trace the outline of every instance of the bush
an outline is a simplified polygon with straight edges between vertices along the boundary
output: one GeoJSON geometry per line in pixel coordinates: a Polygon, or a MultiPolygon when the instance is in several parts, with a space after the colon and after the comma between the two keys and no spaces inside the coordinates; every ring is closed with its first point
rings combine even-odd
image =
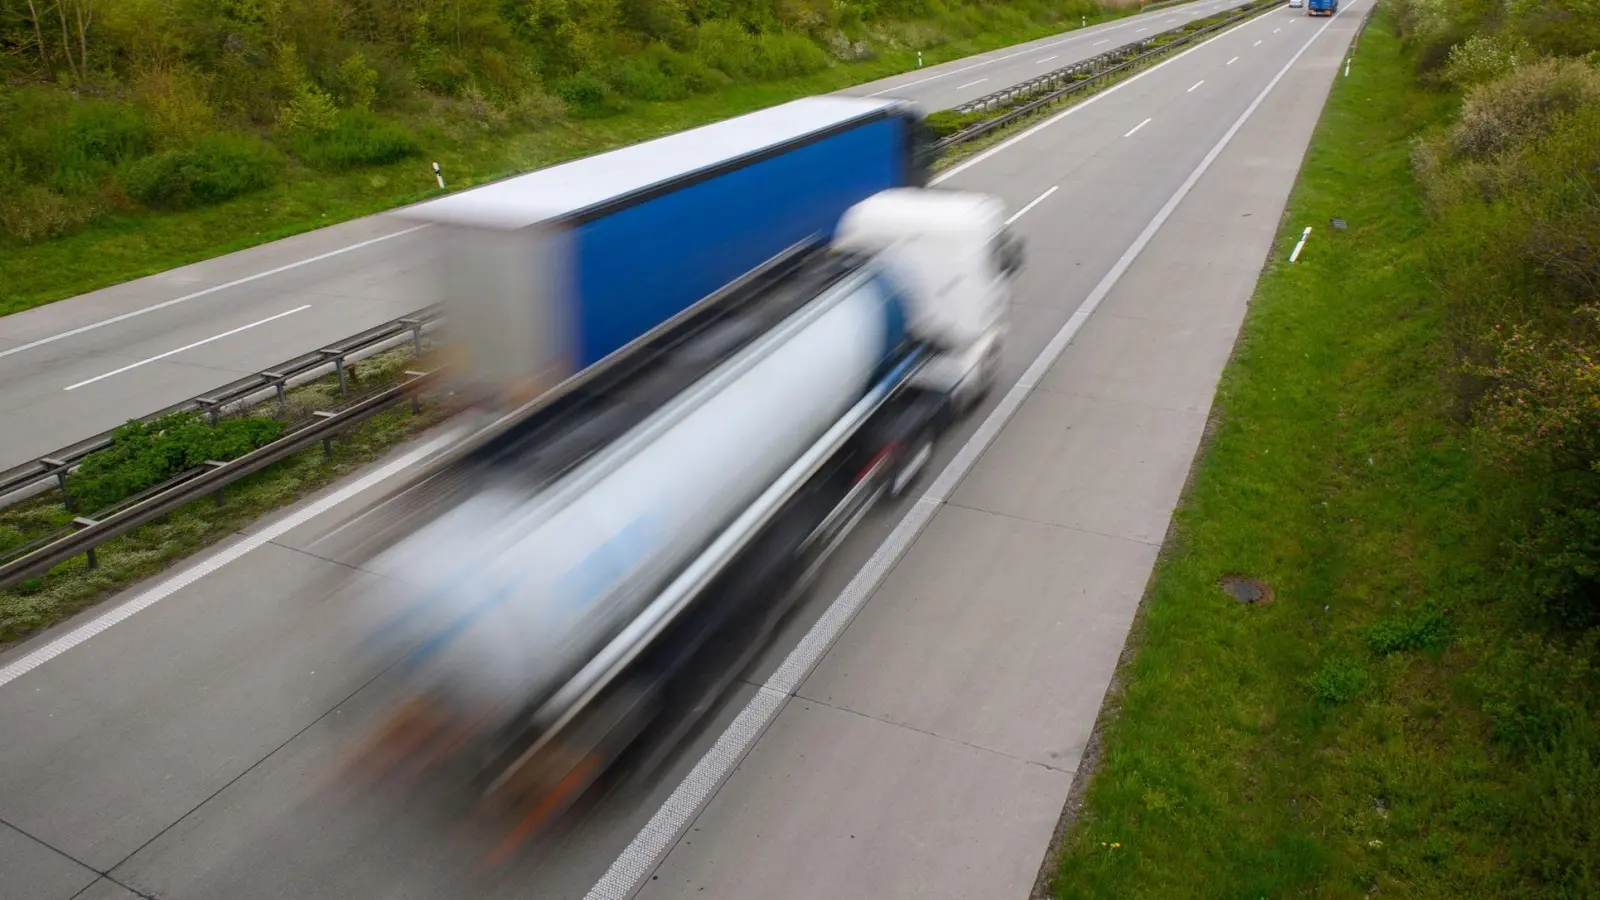
{"type": "Polygon", "coordinates": [[[337,113],[330,128],[320,131],[301,132],[294,139],[292,145],[297,156],[315,167],[334,170],[391,163],[419,154],[420,147],[412,136],[400,125],[368,112],[351,110],[337,113]]]}
{"type": "Polygon", "coordinates": [[[1456,156],[1479,157],[1514,149],[1550,131],[1561,117],[1581,109],[1600,107],[1600,70],[1584,63],[1570,60],[1546,60],[1517,69],[1508,76],[1475,88],[1466,98],[1460,119],[1450,134],[1451,149],[1456,156]]]}
{"type": "Polygon", "coordinates": [[[110,446],[87,456],[69,479],[68,490],[84,510],[100,510],[212,460],[233,460],[281,436],[284,428],[283,422],[262,418],[227,419],[212,427],[195,413],[178,413],[149,422],[131,422],[113,432],[110,446]]]}
{"type": "Polygon", "coordinates": [[[940,138],[956,134],[972,125],[985,120],[994,115],[994,111],[979,111],[962,113],[951,110],[940,110],[928,114],[925,121],[929,129],[940,138]]]}
{"type": "Polygon", "coordinates": [[[61,196],[78,196],[96,193],[116,166],[150,151],[151,130],[134,107],[108,101],[79,99],[54,87],[38,86],[17,90],[0,89],[0,158],[15,168],[24,183],[39,186],[61,196]]]}
{"type": "Polygon", "coordinates": [[[1403,652],[1439,650],[1449,643],[1451,631],[1449,619],[1445,612],[1430,605],[1421,609],[1387,616],[1369,629],[1366,636],[1369,648],[1375,655],[1384,656],[1403,652]]]}
{"type": "Polygon", "coordinates": [[[1319,703],[1332,706],[1348,702],[1364,691],[1368,683],[1367,671],[1358,660],[1342,655],[1333,655],[1325,659],[1319,669],[1309,680],[1309,686],[1314,697],[1319,703]]]}
{"type": "Polygon", "coordinates": [[[7,189],[0,180],[0,233],[28,243],[68,234],[92,219],[99,211],[97,206],[87,200],[71,200],[38,185],[18,185],[7,189]]]}
{"type": "Polygon", "coordinates": [[[607,83],[598,76],[590,72],[581,72],[560,82],[556,90],[557,95],[570,112],[580,115],[602,115],[619,109],[618,98],[607,83]]]}
{"type": "Polygon", "coordinates": [[[199,139],[191,148],[164,152],[139,160],[128,167],[122,180],[129,196],[143,204],[154,208],[177,209],[212,204],[268,187],[273,183],[281,166],[281,158],[271,147],[258,140],[237,136],[214,135],[199,139]]]}
{"type": "Polygon", "coordinates": [[[1471,87],[1505,76],[1529,55],[1530,50],[1525,42],[1510,40],[1492,35],[1474,35],[1450,49],[1443,73],[1445,80],[1459,87],[1471,87]]]}

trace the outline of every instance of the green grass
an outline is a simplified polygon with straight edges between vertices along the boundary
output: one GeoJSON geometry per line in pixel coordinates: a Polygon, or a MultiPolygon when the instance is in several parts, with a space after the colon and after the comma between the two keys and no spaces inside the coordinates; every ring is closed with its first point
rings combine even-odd
{"type": "Polygon", "coordinates": [[[1525,630],[1478,481],[1484,477],[1448,410],[1442,314],[1420,266],[1429,227],[1408,167],[1411,136],[1451,114],[1453,98],[1419,90],[1388,18],[1381,11],[1366,32],[1349,79],[1338,79],[1289,206],[1289,215],[1217,397],[1215,428],[1181,508],[1099,733],[1100,753],[1080,812],[1062,845],[1053,890],[1062,898],[1461,897],[1579,897],[1600,891],[1600,744],[1587,694],[1593,690],[1592,651],[1525,630]],[[1270,605],[1242,606],[1218,590],[1218,579],[1229,572],[1258,576],[1277,590],[1270,605]],[[1293,238],[1307,223],[1317,228],[1298,265],[1281,262],[1293,238]],[[1327,227],[1335,216],[1349,221],[1347,232],[1327,227]]]}
{"type": "MultiPolygon", "coordinates": [[[[82,556],[59,566],[42,577],[0,593],[0,647],[33,634],[242,529],[261,516],[288,505],[367,464],[439,420],[438,411],[426,407],[416,415],[407,403],[377,414],[333,442],[331,456],[318,445],[226,487],[223,507],[211,499],[196,501],[158,520],[97,548],[98,567],[90,568],[82,556]]],[[[70,525],[75,514],[66,509],[57,493],[53,492],[0,510],[0,549],[42,537],[70,525]]],[[[412,357],[407,347],[363,359],[352,368],[359,380],[352,389],[366,391],[397,380],[412,357]]],[[[341,402],[336,379],[325,378],[290,391],[284,415],[290,419],[308,416],[311,409],[336,409],[341,402]]]]}
{"type": "MultiPolygon", "coordinates": [[[[631,103],[623,113],[601,118],[564,117],[540,129],[511,134],[491,134],[445,117],[419,116],[410,122],[422,146],[420,155],[396,163],[340,172],[324,172],[298,166],[273,188],[204,208],[170,212],[130,211],[111,215],[70,236],[34,244],[0,243],[0,315],[11,314],[105,286],[394,207],[438,194],[430,164],[440,162],[450,191],[733,116],[806,95],[828,92],[907,71],[916,66],[916,54],[910,50],[886,51],[868,61],[838,64],[813,75],[765,83],[739,84],[681,101],[631,103]]],[[[1038,26],[948,42],[923,52],[925,66],[1047,36],[1060,29],[1038,26]]],[[[1137,5],[1089,18],[1092,24],[1137,12],[1137,5]]]]}

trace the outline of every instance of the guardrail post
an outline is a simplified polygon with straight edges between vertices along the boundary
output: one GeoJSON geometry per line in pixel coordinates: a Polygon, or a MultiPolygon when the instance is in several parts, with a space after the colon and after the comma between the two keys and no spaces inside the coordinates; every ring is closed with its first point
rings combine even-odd
{"type": "Polygon", "coordinates": [[[69,464],[61,459],[47,458],[40,458],[40,463],[52,469],[58,483],[58,488],[62,496],[65,508],[69,511],[75,511],[75,504],[68,491],[67,479],[69,464]]]}
{"type": "Polygon", "coordinates": [[[272,381],[274,386],[277,400],[280,405],[287,405],[286,383],[289,377],[283,373],[272,371],[266,371],[261,373],[263,377],[267,378],[272,381]]]}
{"type": "Polygon", "coordinates": [[[207,414],[210,424],[214,427],[219,424],[220,412],[220,406],[222,405],[215,401],[203,398],[197,398],[194,402],[207,414]]]}
{"type": "MultiPolygon", "coordinates": [[[[323,437],[322,441],[325,457],[331,457],[333,452],[332,447],[333,434],[331,432],[323,437]]],[[[312,411],[313,418],[326,419],[335,417],[336,413],[325,411],[312,411]]]]}
{"type": "Polygon", "coordinates": [[[339,384],[339,388],[341,396],[347,396],[348,392],[347,376],[345,369],[343,355],[334,356],[334,363],[339,384]]]}
{"type": "MultiPolygon", "coordinates": [[[[224,488],[219,486],[213,494],[216,506],[221,508],[224,504],[224,488]]],[[[205,460],[202,465],[209,470],[214,470],[228,464],[224,461],[210,460],[205,460]]]]}
{"type": "Polygon", "coordinates": [[[422,352],[422,328],[423,324],[422,320],[414,318],[407,318],[399,320],[402,325],[409,327],[412,333],[414,355],[421,356],[422,352]]]}
{"type": "MultiPolygon", "coordinates": [[[[422,404],[419,392],[412,391],[412,408],[413,414],[420,414],[422,410],[422,404]]],[[[428,373],[408,370],[402,373],[408,377],[414,379],[420,378],[428,373]]]]}
{"type": "MultiPolygon", "coordinates": [[[[96,547],[92,546],[87,549],[86,553],[87,567],[92,569],[97,568],[98,564],[96,547]]],[[[79,529],[91,526],[97,524],[96,520],[86,517],[77,517],[73,519],[72,524],[75,528],[79,529]]]]}

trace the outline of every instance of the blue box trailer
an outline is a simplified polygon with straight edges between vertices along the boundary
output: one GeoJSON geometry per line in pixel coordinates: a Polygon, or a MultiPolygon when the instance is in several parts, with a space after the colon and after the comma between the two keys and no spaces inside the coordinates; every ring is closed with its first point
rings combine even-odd
{"type": "Polygon", "coordinates": [[[1313,16],[1331,16],[1337,13],[1338,0],[1308,0],[1308,15],[1313,16]]]}
{"type": "Polygon", "coordinates": [[[444,250],[446,321],[464,342],[456,359],[490,382],[535,380],[544,386],[596,363],[802,240],[830,237],[844,212],[859,201],[888,188],[927,185],[932,139],[916,106],[897,100],[827,96],[808,98],[494,183],[411,207],[398,214],[436,227],[444,250]]]}

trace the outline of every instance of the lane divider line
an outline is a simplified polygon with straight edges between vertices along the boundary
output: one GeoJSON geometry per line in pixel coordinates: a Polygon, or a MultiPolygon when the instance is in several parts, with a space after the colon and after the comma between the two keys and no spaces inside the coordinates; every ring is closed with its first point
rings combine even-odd
{"type": "Polygon", "coordinates": [[[1204,78],[1190,87],[1186,92],[1192,92],[1199,87],[1205,83],[1204,78]]]}
{"type": "Polygon", "coordinates": [[[989,78],[985,77],[969,83],[958,86],[955,90],[960,90],[980,84],[988,80],[989,78]]]}
{"type": "Polygon", "coordinates": [[[1215,36],[1211,39],[1191,47],[1148,68],[1110,86],[1009,138],[945,170],[932,179],[931,184],[935,186],[983,162],[998,153],[1025,140],[1046,128],[1082,110],[1157,71],[1259,20],[1251,19],[1215,36]]]}
{"type": "Polygon", "coordinates": [[[1237,61],[1239,58],[1237,55],[1228,61],[1225,65],[1230,65],[1237,61]]]}
{"type": "Polygon", "coordinates": [[[122,367],[65,387],[63,390],[70,391],[169,357],[254,328],[311,308],[310,304],[303,305],[192,343],[138,361],[122,367]]]}
{"type": "Polygon", "coordinates": [[[1019,219],[1036,206],[1059,190],[1059,185],[1054,185],[1020,209],[1006,220],[1004,224],[1009,226],[1019,219]]]}
{"type": "Polygon", "coordinates": [[[1337,12],[1293,55],[1221,137],[987,417],[777,669],[588,893],[585,900],[627,900],[633,896],[759,739],[956,488],[1138,256],[1249,119],[1305,52],[1338,18],[1337,12]]]}
{"type": "Polygon", "coordinates": [[[1152,118],[1147,118],[1126,133],[1125,132],[1124,139],[1132,136],[1138,131],[1153,120],[1152,118]]]}
{"type": "Polygon", "coordinates": [[[430,227],[430,223],[424,223],[384,235],[211,287],[146,307],[135,310],[4,350],[0,350],[0,358],[19,353],[179,304],[357,250],[409,234],[430,227]]]}

